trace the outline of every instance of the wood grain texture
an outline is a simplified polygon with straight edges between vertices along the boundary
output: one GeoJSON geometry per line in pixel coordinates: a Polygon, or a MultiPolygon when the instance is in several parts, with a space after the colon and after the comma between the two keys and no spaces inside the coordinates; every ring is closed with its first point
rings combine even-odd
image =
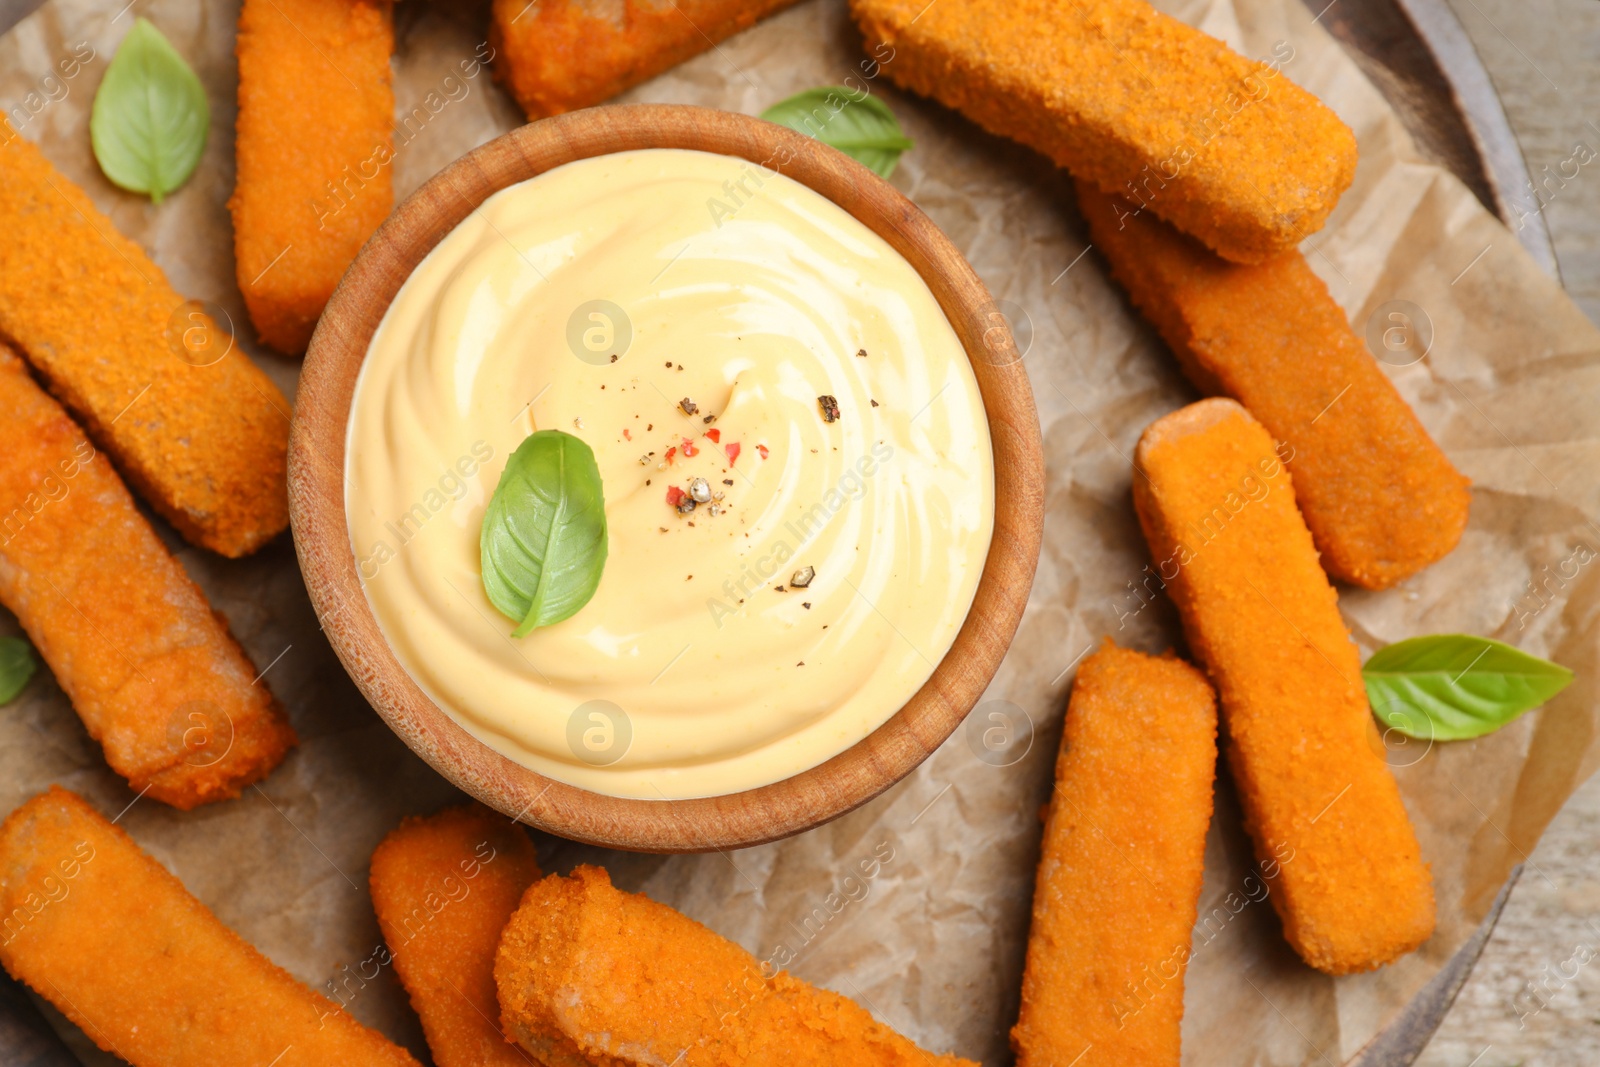
{"type": "MultiPolygon", "coordinates": [[[[1533,851],[1476,968],[1417,1064],[1421,1067],[1588,1067],[1600,1063],[1600,960],[1589,962],[1568,982],[1558,976],[1580,945],[1600,952],[1600,871],[1596,843],[1600,838],[1600,776],[1578,788],[1533,851]],[[1525,991],[1544,982],[1546,1007],[1528,1015],[1522,1009],[1540,1006],[1525,991]]],[[[1449,0],[1492,78],[1535,181],[1550,182],[1539,194],[1567,291],[1591,319],[1600,322],[1600,159],[1560,178],[1561,167],[1579,143],[1600,152],[1600,6],[1590,0],[1449,0]]],[[[1514,210],[1539,210],[1532,190],[1503,190],[1514,210]]]]}
{"type": "Polygon", "coordinates": [[[314,606],[339,657],[369,701],[402,739],[455,785],[510,816],[574,840],[639,851],[690,852],[744,847],[792,835],[845,813],[882,792],[917,766],[959,725],[997,670],[1023,613],[1040,548],[1043,516],[1043,464],[1038,421],[1020,354],[992,298],[954,246],[912,202],[845,155],[785,128],[737,114],[683,106],[641,105],[586,110],[531,124],[486,144],[444,170],[404,202],[369,242],[332,298],[311,343],[300,382],[290,449],[290,504],[296,547],[314,606]],[[863,741],[815,768],[773,785],[721,797],[668,801],[612,798],[561,783],[520,766],[471,737],[424,694],[388,649],[361,589],[344,510],[343,475],[346,426],[355,383],[372,334],[401,284],[421,258],[492,193],[572,160],[651,146],[719,152],[763,164],[820,192],[876,232],[920,271],[969,354],[986,407],[994,451],[996,514],[992,542],[972,607],[949,652],[909,703],[863,741]]]}

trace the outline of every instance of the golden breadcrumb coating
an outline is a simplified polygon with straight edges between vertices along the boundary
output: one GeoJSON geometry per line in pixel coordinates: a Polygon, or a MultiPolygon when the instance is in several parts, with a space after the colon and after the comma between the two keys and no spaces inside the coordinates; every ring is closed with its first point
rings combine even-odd
{"type": "Polygon", "coordinates": [[[532,120],[598,104],[691,58],[797,0],[678,0],[674,3],[633,0],[604,4],[589,0],[493,0],[490,40],[496,52],[495,73],[532,120]]]}
{"type": "Polygon", "coordinates": [[[1295,491],[1272,438],[1235,400],[1217,398],[1194,403],[1153,423],[1142,435],[1135,457],[1134,501],[1160,576],[1178,607],[1190,646],[1217,689],[1228,740],[1227,757],[1259,861],[1279,868],[1272,898],[1291,946],[1313,967],[1335,975],[1373,969],[1414,949],[1431,935],[1435,922],[1432,880],[1386,759],[1362,683],[1359,654],[1338,612],[1337,597],[1318,563],[1316,549],[1295,505],[1295,491]]]}
{"type": "Polygon", "coordinates": [[[75,793],[54,786],[18,807],[0,826],[0,963],[85,1031],[97,1046],[138,1067],[213,1067],[245,1064],[278,1067],[327,1067],[334,1064],[373,1067],[418,1067],[415,1059],[289,975],[228,929],[168,871],[75,793]]]}
{"type": "Polygon", "coordinates": [[[55,401],[37,386],[18,357],[0,344],[0,566],[0,602],[16,614],[111,765],[134,788],[182,809],[231,797],[276,768],[296,739],[280,707],[226,627],[138,509],[117,474],[55,401]]]}
{"type": "Polygon", "coordinates": [[[1294,245],[1320,228],[1355,174],[1356,139],[1332,111],[1280,73],[1278,55],[1272,65],[1241,57],[1219,41],[1156,10],[1142,0],[881,0],[850,0],[870,54],[897,84],[956,109],[991,132],[1020,141],[1102,189],[1129,198],[1204,241],[1228,259],[1252,263],[1294,245]]]}
{"type": "Polygon", "coordinates": [[[120,235],[82,191],[57,171],[32,143],[16,135],[0,115],[0,335],[16,345],[54,393],[112,458],[135,490],[189,541],[232,558],[249,554],[287,526],[286,466],[289,404],[271,380],[237,347],[206,367],[186,358],[182,339],[186,328],[219,337],[217,327],[197,312],[191,313],[160,270],[135,243],[120,235]]]}
{"type": "Polygon", "coordinates": [[[974,1067],[970,1060],[927,1053],[874,1019],[852,1001],[779,972],[768,975],[750,953],[663,904],[613,888],[604,870],[580,865],[569,878],[551,875],[530,887],[502,937],[494,966],[504,1026],[524,1047],[552,1067],[569,1067],[671,1064],[680,1067],[974,1067]]]}
{"type": "Polygon", "coordinates": [[[1179,1065],[1184,978],[1202,883],[1206,834],[1212,811],[1217,727],[1216,696],[1200,671],[1176,658],[1157,658],[1115,647],[1110,641],[1079,666],[1067,713],[1038,871],[1019,1019],[1010,1036],[1019,1067],[1175,1067],[1179,1065]]]}
{"type": "Polygon", "coordinates": [[[324,306],[355,255],[392,209],[394,101],[390,65],[394,42],[389,5],[381,0],[245,0],[240,12],[237,46],[239,69],[236,187],[229,204],[234,224],[237,281],[262,342],[286,354],[303,354],[324,306]]]}
{"type": "Polygon", "coordinates": [[[530,1062],[528,1055],[501,1034],[493,970],[495,954],[502,932],[526,890],[540,875],[533,844],[519,825],[479,804],[452,807],[429,817],[409,817],[381,843],[372,855],[370,882],[373,903],[397,972],[419,1017],[436,1067],[522,1067],[530,1062]]]}
{"type": "Polygon", "coordinates": [[[1191,382],[1204,393],[1231,395],[1272,434],[1290,446],[1296,498],[1330,576],[1371,590],[1389,587],[1443,557],[1455,547],[1466,525],[1470,501],[1469,482],[1451,464],[1351,328],[1342,310],[1297,249],[1252,266],[1228,263],[1147,213],[1135,216],[1099,191],[1079,182],[1078,194],[1094,246],[1109,259],[1113,275],[1168,343],[1191,382]]]}

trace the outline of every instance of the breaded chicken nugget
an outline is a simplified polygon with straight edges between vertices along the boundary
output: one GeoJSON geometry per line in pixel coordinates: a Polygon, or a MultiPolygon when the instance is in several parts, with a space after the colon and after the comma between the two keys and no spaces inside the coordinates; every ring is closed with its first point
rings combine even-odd
{"type": "Polygon", "coordinates": [[[520,826],[480,804],[452,807],[427,818],[408,818],[385,838],[372,855],[370,885],[374,906],[397,972],[421,1021],[436,1067],[520,1067],[534,1061],[501,1033],[493,970],[495,953],[503,930],[528,886],[541,876],[532,842],[520,826]]]}
{"type": "Polygon", "coordinates": [[[221,1065],[312,1067],[339,1065],[418,1067],[414,1058],[290,976],[227,928],[171,874],[79,796],[56,786],[19,807],[0,826],[0,964],[76,1023],[101,1048],[139,1067],[217,1067],[221,1065]]]}
{"type": "Polygon", "coordinates": [[[355,255],[391,210],[394,109],[390,62],[394,42],[389,6],[384,0],[245,0],[240,12],[237,46],[239,69],[236,187],[229,204],[234,223],[237,282],[262,342],[286,354],[303,354],[324,306],[355,255]]]}
{"type": "Polygon", "coordinates": [[[1212,814],[1217,722],[1215,694],[1199,670],[1175,658],[1155,658],[1115,647],[1109,641],[1079,667],[1067,713],[1038,871],[1019,1019],[1010,1036],[1019,1067],[1126,1067],[1179,1067],[1184,978],[1202,883],[1206,832],[1212,814]]]}
{"type": "Polygon", "coordinates": [[[1147,213],[1139,214],[1081,182],[1077,194],[1095,246],[1102,251],[1136,307],[1158,328],[1191,382],[1204,393],[1231,395],[1290,450],[1296,498],[1330,576],[1371,590],[1389,587],[1448,554],[1458,542],[1469,516],[1469,482],[1450,463],[1351,328],[1343,312],[1297,249],[1252,266],[1228,263],[1147,213]]]}
{"type": "Polygon", "coordinates": [[[1157,568],[1179,610],[1190,646],[1217,688],[1228,738],[1227,756],[1259,860],[1282,867],[1273,900],[1290,943],[1308,964],[1333,975],[1372,969],[1414,949],[1431,935],[1434,925],[1433,886],[1367,704],[1358,651],[1339,616],[1336,594],[1324,574],[1271,437],[1235,400],[1203,400],[1157,420],[1144,433],[1137,448],[1133,498],[1157,568]]]}
{"type": "Polygon", "coordinates": [[[1253,263],[1295,244],[1321,226],[1354,176],[1357,154],[1355,137],[1332,112],[1270,65],[1241,57],[1221,42],[1135,0],[850,0],[870,54],[897,84],[956,109],[991,132],[1020,141],[1102,189],[1125,196],[1196,236],[1230,260],[1253,263]]]}
{"type": "Polygon", "coordinates": [[[283,712],[219,616],[144,518],[111,466],[56,403],[33,382],[19,358],[0,345],[0,562],[0,602],[16,614],[112,766],[135,789],[182,809],[238,795],[243,787],[268,775],[296,740],[283,712]]]}
{"type": "Polygon", "coordinates": [[[121,236],[81,190],[53,168],[33,144],[16,135],[0,115],[0,336],[14,343],[101,448],[109,452],[135,490],[190,542],[234,558],[254,551],[287,526],[286,466],[289,405],[277,387],[237,348],[222,347],[220,359],[210,349],[231,344],[211,321],[176,294],[161,271],[136,244],[121,236]],[[186,333],[210,338],[215,343],[198,354],[187,347],[186,333]]]}
{"type": "Polygon", "coordinates": [[[598,104],[691,58],[797,0],[677,0],[668,4],[649,0],[617,0],[613,3],[583,0],[493,0],[490,41],[496,52],[495,77],[504,84],[532,120],[598,104]]]}
{"type": "Polygon", "coordinates": [[[800,981],[783,972],[768,973],[750,953],[663,904],[613,888],[605,871],[581,865],[569,879],[552,875],[532,885],[505,931],[496,957],[495,974],[505,1030],[537,1057],[554,1066],[673,1064],[677,1067],[914,1067],[977,1067],[968,1060],[927,1053],[874,1019],[851,1000],[800,981]]]}

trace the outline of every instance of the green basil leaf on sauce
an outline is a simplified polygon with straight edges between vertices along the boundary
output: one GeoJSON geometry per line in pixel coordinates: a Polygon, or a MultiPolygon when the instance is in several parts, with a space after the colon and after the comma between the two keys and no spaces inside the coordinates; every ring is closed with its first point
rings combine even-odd
{"type": "Polygon", "coordinates": [[[20,693],[36,670],[37,662],[28,641],[18,636],[0,637],[0,705],[8,703],[20,693]]]}
{"type": "Polygon", "coordinates": [[[1413,638],[1391,644],[1375,653],[1363,667],[1363,677],[1374,713],[1386,726],[1408,736],[1425,740],[1461,740],[1487,735],[1556,695],[1574,679],[1572,671],[1498,641],[1470,635],[1448,634],[1413,638]]]}
{"type": "Polygon", "coordinates": [[[200,159],[208,136],[210,113],[206,94],[196,74],[161,33],[141,16],[121,43],[97,91],[92,107],[90,127],[93,152],[106,178],[125,190],[148,194],[155,203],[189,179],[200,159]]]}
{"type": "Polygon", "coordinates": [[[891,175],[901,154],[914,146],[885,102],[873,96],[857,96],[857,91],[840,86],[807,90],[770,107],[759,116],[763,119],[786,126],[840,150],[886,179],[891,175]]]}
{"type": "Polygon", "coordinates": [[[598,585],[609,550],[602,482],[592,449],[579,438],[561,431],[545,430],[533,433],[512,453],[486,509],[480,536],[482,580],[486,594],[497,609],[519,624],[512,634],[517,637],[572,616],[590,600],[598,585]]]}

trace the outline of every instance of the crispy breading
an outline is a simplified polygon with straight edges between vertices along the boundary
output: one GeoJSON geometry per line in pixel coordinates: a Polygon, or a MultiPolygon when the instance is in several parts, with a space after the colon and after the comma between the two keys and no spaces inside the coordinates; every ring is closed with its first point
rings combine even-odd
{"type": "Polygon", "coordinates": [[[0,602],[16,614],[111,765],[135,789],[182,809],[235,796],[276,767],[296,738],[281,709],[232,635],[138,509],[115,471],[53,399],[34,383],[18,357],[0,345],[0,602]]]}
{"type": "Polygon", "coordinates": [[[1272,898],[1288,940],[1307,963],[1332,975],[1372,969],[1414,949],[1431,935],[1435,919],[1431,877],[1387,762],[1364,689],[1359,654],[1338,612],[1336,593],[1318,564],[1317,549],[1297,509],[1290,474],[1279,461],[1272,438],[1235,400],[1218,398],[1200,401],[1154,422],[1142,435],[1135,458],[1134,501],[1158,571],[1177,605],[1191,649],[1217,688],[1228,741],[1225,751],[1259,861],[1280,868],[1272,898]]]}
{"type": "Polygon", "coordinates": [[[134,489],[190,542],[234,558],[254,551],[287,526],[286,466],[289,406],[276,385],[235,346],[214,362],[208,351],[198,360],[184,347],[185,330],[224,346],[231,341],[172,289],[163,273],[136,244],[120,235],[80,189],[53,168],[35,145],[16,135],[0,115],[0,335],[14,343],[101,448],[109,452],[134,489]]]}
{"type": "Polygon", "coordinates": [[[991,132],[1020,141],[1104,190],[1135,200],[1231,259],[1253,263],[1295,244],[1320,228],[1355,174],[1356,139],[1333,112],[1271,65],[1239,56],[1221,42],[1136,0],[873,0],[850,0],[869,53],[895,83],[956,109],[991,132]]]}
{"type": "Polygon", "coordinates": [[[496,53],[494,72],[532,120],[598,104],[691,58],[797,0],[681,0],[666,4],[640,0],[620,0],[606,5],[589,0],[493,0],[490,41],[496,53]]]}
{"type": "Polygon", "coordinates": [[[541,876],[533,844],[520,826],[479,804],[448,808],[430,817],[409,817],[382,841],[371,857],[370,886],[375,910],[398,975],[417,1013],[437,1067],[521,1067],[533,1061],[501,1033],[493,967],[500,936],[526,889],[541,876]]]}
{"type": "Polygon", "coordinates": [[[1287,251],[1258,265],[1232,264],[1153,217],[1079,182],[1078,195],[1094,246],[1109,259],[1113,275],[1167,342],[1190,381],[1203,393],[1228,395],[1239,401],[1274,437],[1290,446],[1296,498],[1330,576],[1371,590],[1389,587],[1448,554],[1458,542],[1468,519],[1469,483],[1451,464],[1351,328],[1343,312],[1298,250],[1287,251]]]}
{"type": "Polygon", "coordinates": [[[418,1067],[415,1059],[289,975],[227,928],[171,874],[77,794],[55,786],[14,810],[0,828],[0,963],[84,1030],[97,1046],[139,1067],[216,1067],[223,1064],[322,1067],[333,1064],[418,1067]]]}
{"type": "Polygon", "coordinates": [[[1202,883],[1206,834],[1212,812],[1217,730],[1216,696],[1200,671],[1173,657],[1157,658],[1118,648],[1108,641],[1079,667],[1068,707],[1037,876],[1019,1019],[1010,1036],[1019,1067],[1124,1067],[1179,1067],[1184,978],[1202,883]]]}
{"type": "Polygon", "coordinates": [[[389,5],[381,0],[245,0],[240,11],[237,46],[239,69],[236,184],[229,206],[234,221],[237,282],[262,342],[286,354],[303,354],[325,304],[356,254],[393,207],[392,170],[395,103],[390,66],[394,42],[389,5]]]}
{"type": "Polygon", "coordinates": [[[580,865],[569,878],[551,875],[530,887],[502,937],[494,966],[505,1030],[531,1052],[556,1067],[662,1064],[697,1067],[974,1067],[971,1061],[925,1052],[872,1017],[852,1001],[767,968],[742,948],[665,905],[613,888],[604,870],[580,865]]]}

